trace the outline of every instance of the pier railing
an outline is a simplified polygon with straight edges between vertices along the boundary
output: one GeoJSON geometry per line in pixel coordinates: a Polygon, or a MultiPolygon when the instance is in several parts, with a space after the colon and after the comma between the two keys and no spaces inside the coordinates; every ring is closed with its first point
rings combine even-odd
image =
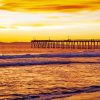
{"type": "Polygon", "coordinates": [[[92,40],[32,40],[31,43],[31,48],[59,48],[74,49],[100,49],[100,40],[94,39],[92,40]]]}

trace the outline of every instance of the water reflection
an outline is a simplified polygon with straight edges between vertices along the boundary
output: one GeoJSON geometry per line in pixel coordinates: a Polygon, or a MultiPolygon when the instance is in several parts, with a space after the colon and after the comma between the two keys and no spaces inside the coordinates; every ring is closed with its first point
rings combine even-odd
{"type": "MultiPolygon", "coordinates": [[[[34,98],[38,100],[40,99],[38,98],[45,98],[42,100],[44,100],[47,98],[52,99],[50,98],[55,99],[59,97],[67,97],[72,96],[75,94],[86,93],[86,95],[89,93],[97,93],[94,95],[94,99],[96,95],[100,90],[100,78],[99,80],[100,74],[100,62],[99,64],[100,59],[99,57],[96,57],[92,58],[50,58],[46,59],[44,60],[62,61],[81,61],[79,62],[90,61],[95,63],[76,63],[62,64],[58,64],[40,65],[26,66],[22,67],[20,66],[12,67],[14,66],[6,67],[1,67],[0,70],[0,99],[5,99],[9,100],[18,99],[26,99],[26,98],[30,100],[30,98],[34,98]],[[97,62],[99,63],[96,63],[97,62]]],[[[24,61],[26,60],[25,59],[16,59],[8,60],[4,60],[5,63],[7,61],[15,61],[16,63],[16,60],[22,62],[20,61],[24,61]]],[[[31,59],[26,59],[27,60],[36,61],[42,61],[45,59],[40,58],[40,59],[33,58],[31,59]]],[[[3,61],[3,60],[1,61],[2,63],[3,61]]],[[[93,97],[93,94],[92,95],[93,97]]]]}

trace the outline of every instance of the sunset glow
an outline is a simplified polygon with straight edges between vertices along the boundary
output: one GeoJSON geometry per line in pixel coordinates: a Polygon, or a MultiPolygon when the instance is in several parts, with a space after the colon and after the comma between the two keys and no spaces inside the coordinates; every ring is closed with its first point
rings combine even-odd
{"type": "Polygon", "coordinates": [[[48,39],[50,36],[52,40],[53,39],[67,39],[69,35],[71,39],[78,39],[82,38],[91,39],[96,39],[100,37],[100,4],[99,0],[54,0],[13,0],[0,0],[0,41],[3,42],[29,41],[34,38],[39,39],[48,39]]]}

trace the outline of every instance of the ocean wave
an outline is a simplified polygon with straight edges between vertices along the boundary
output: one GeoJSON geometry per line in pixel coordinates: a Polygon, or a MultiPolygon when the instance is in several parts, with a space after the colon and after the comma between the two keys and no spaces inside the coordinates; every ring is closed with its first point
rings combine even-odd
{"type": "Polygon", "coordinates": [[[31,61],[27,62],[10,62],[4,63],[0,63],[0,67],[5,67],[14,66],[12,67],[17,66],[22,66],[35,65],[44,65],[57,64],[69,64],[74,63],[87,64],[100,64],[100,62],[94,62],[84,61],[86,62],[78,61],[31,61]]]}
{"type": "Polygon", "coordinates": [[[59,53],[51,54],[53,53],[45,54],[29,54],[15,55],[0,55],[0,59],[8,59],[21,58],[34,58],[38,57],[36,58],[41,57],[46,58],[59,57],[63,58],[74,57],[100,57],[100,52],[79,52],[77,53],[59,53]]]}
{"type": "MultiPolygon", "coordinates": [[[[95,85],[91,86],[78,88],[76,87],[73,88],[59,87],[50,88],[49,90],[51,90],[51,92],[44,93],[34,94],[25,94],[27,95],[23,94],[10,94],[10,96],[14,97],[12,98],[7,98],[4,100],[50,100],[58,98],[70,97],[71,96],[82,93],[89,93],[96,92],[100,92],[100,86],[93,86],[95,85]]],[[[2,95],[0,95],[0,96],[4,96],[2,95]]],[[[8,94],[7,96],[9,96],[8,94]]]]}

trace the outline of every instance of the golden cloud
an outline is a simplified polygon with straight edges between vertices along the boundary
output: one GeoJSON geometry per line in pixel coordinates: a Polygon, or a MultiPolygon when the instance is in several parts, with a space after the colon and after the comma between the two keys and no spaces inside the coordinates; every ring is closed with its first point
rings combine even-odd
{"type": "Polygon", "coordinates": [[[59,0],[61,1],[57,0],[53,1],[55,0],[41,0],[43,1],[39,0],[13,0],[15,1],[9,0],[4,0],[2,1],[3,5],[0,6],[0,9],[5,10],[9,10],[20,11],[22,10],[23,12],[23,10],[27,12],[30,11],[28,12],[43,11],[73,11],[86,9],[89,10],[96,9],[100,9],[100,1],[96,0],[90,0],[92,1],[88,0],[59,0]]]}
{"type": "Polygon", "coordinates": [[[56,10],[54,11],[58,10],[57,11],[61,10],[74,9],[82,9],[90,7],[86,5],[46,5],[44,6],[37,7],[27,8],[30,10],[44,10],[42,11],[49,10],[56,10]]]}

